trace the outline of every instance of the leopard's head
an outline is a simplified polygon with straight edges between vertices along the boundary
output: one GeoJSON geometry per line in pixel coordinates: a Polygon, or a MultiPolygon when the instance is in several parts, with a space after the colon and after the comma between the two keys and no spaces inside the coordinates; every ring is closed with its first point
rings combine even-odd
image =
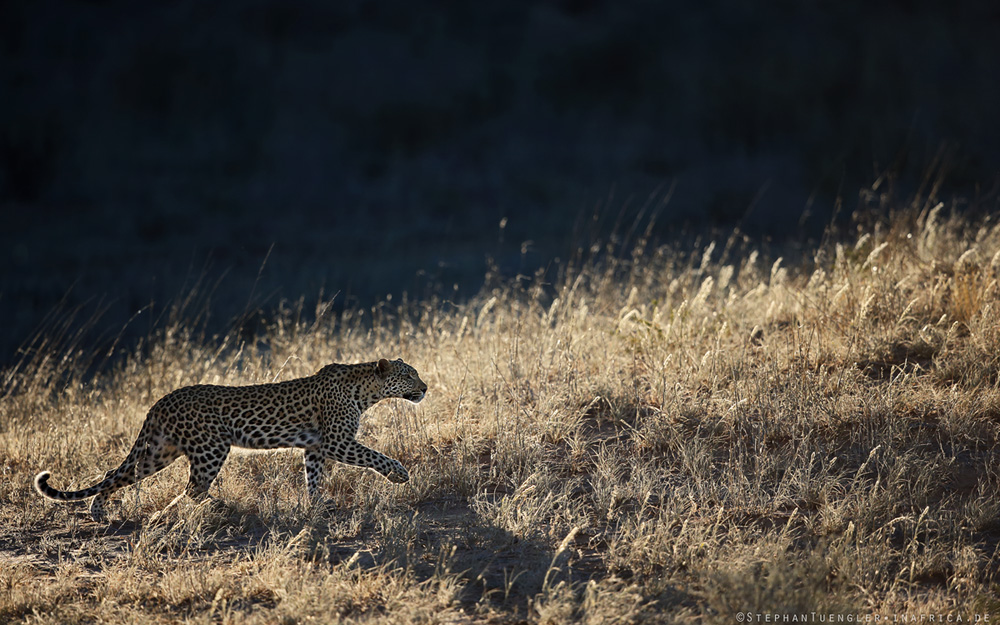
{"type": "Polygon", "coordinates": [[[384,382],[383,391],[383,398],[396,397],[403,398],[415,403],[421,401],[426,394],[427,386],[420,378],[416,370],[411,366],[405,363],[400,359],[391,362],[385,359],[380,359],[375,366],[376,375],[384,382]]]}

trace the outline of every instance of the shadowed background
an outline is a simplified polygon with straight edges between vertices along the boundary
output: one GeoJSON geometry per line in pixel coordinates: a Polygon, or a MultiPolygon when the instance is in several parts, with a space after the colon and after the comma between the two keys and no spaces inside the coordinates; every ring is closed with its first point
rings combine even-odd
{"type": "Polygon", "coordinates": [[[947,185],[977,211],[996,209],[995,185],[1000,164],[999,10],[993,2],[936,3],[774,2],[763,8],[745,2],[565,1],[541,2],[182,2],[146,4],[66,1],[4,3],[0,29],[0,364],[9,364],[49,311],[78,309],[78,324],[100,313],[83,343],[106,346],[129,320],[125,341],[147,335],[160,314],[197,284],[217,330],[250,310],[265,318],[282,298],[333,296],[339,306],[366,306],[387,295],[439,293],[460,298],[479,289],[491,258],[507,276],[547,265],[636,213],[653,196],[659,237],[738,225],[749,234],[778,239],[819,235],[841,198],[846,214],[857,206],[858,189],[882,177],[902,189],[916,190],[929,168],[944,166],[947,185]]]}

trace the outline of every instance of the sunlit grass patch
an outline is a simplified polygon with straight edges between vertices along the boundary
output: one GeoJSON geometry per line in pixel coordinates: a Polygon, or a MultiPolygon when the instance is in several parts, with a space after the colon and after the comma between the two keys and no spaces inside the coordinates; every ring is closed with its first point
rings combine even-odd
{"type": "Polygon", "coordinates": [[[784,257],[769,257],[735,234],[684,252],[644,245],[513,282],[491,278],[482,294],[467,302],[411,301],[334,315],[322,306],[309,322],[290,309],[253,341],[198,335],[179,314],[145,345],[98,375],[87,375],[86,354],[39,350],[5,377],[0,407],[0,466],[2,470],[0,619],[56,623],[68,620],[286,622],[315,620],[449,622],[727,620],[737,611],[771,613],[787,610],[886,614],[931,610],[959,613],[996,610],[997,571],[1000,398],[997,382],[1000,229],[990,221],[968,222],[930,206],[897,215],[784,257]],[[327,363],[377,359],[401,357],[416,367],[431,389],[421,405],[385,401],[366,414],[360,438],[408,465],[412,482],[401,486],[353,467],[333,466],[319,507],[307,502],[300,451],[232,456],[212,490],[213,506],[187,503],[161,519],[155,515],[184,488],[185,461],[115,498],[111,527],[91,524],[81,506],[41,501],[28,487],[35,472],[49,468],[60,487],[87,485],[122,460],[150,404],[177,386],[202,382],[240,385],[309,375],[327,363]]]}

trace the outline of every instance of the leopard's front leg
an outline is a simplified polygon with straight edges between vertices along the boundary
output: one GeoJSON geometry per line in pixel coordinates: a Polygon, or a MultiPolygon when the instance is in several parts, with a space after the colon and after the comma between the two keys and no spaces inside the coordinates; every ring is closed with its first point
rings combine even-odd
{"type": "Polygon", "coordinates": [[[409,474],[400,462],[381,453],[367,447],[354,439],[339,442],[327,448],[326,457],[347,464],[371,469],[377,471],[390,481],[396,483],[406,483],[409,479],[409,474]]]}
{"type": "Polygon", "coordinates": [[[326,476],[326,457],[321,449],[314,448],[305,449],[305,469],[308,497],[313,501],[318,500],[320,493],[320,487],[326,476]]]}

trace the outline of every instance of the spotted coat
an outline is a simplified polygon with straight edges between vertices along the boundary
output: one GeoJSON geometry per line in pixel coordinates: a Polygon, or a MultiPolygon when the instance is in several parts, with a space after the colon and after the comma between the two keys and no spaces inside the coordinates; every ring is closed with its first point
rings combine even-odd
{"type": "Polygon", "coordinates": [[[48,485],[49,472],[38,473],[33,482],[38,493],[47,498],[66,502],[94,497],[89,509],[95,520],[104,518],[104,504],[113,492],[155,474],[183,454],[190,460],[190,474],[185,493],[197,500],[204,499],[232,447],[255,449],[300,448],[305,451],[305,472],[309,497],[317,499],[328,459],[375,470],[394,483],[408,482],[409,475],[401,463],[361,444],[355,438],[363,412],[382,399],[396,397],[419,403],[428,389],[413,367],[400,360],[382,361],[350,365],[332,364],[307,377],[276,383],[236,387],[209,385],[188,386],[169,393],[153,405],[128,456],[119,467],[108,472],[100,483],[79,491],[60,491],[48,485]]]}

